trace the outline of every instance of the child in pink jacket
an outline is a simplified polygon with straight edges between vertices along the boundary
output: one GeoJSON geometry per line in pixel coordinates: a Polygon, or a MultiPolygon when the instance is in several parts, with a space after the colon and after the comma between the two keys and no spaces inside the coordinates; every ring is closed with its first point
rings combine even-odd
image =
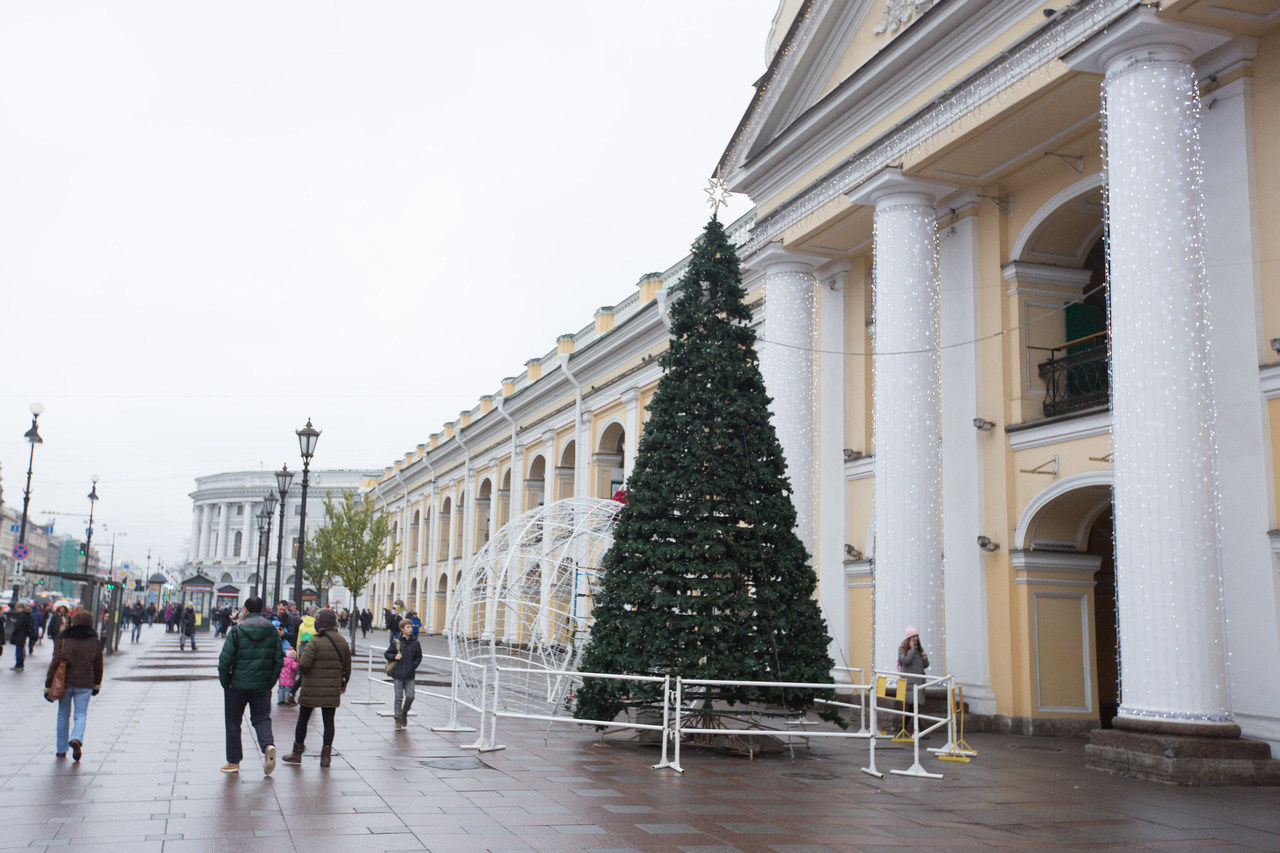
{"type": "Polygon", "coordinates": [[[278,705],[288,705],[296,682],[296,675],[298,670],[297,653],[291,648],[286,651],[278,682],[278,705]]]}

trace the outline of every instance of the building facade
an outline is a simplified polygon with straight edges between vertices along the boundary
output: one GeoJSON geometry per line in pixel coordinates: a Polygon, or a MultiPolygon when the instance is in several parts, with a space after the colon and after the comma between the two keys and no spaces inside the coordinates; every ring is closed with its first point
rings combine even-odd
{"type": "MultiPolygon", "coordinates": [[[[190,493],[193,504],[192,528],[186,564],[181,571],[183,581],[199,575],[209,578],[218,592],[220,604],[239,606],[249,596],[257,581],[261,555],[256,516],[269,492],[278,495],[274,471],[244,471],[217,474],[196,478],[196,490],[190,493]]],[[[370,470],[316,470],[310,473],[307,507],[308,528],[313,531],[324,519],[325,494],[332,492],[336,498],[342,493],[356,489],[372,474],[370,470]]],[[[301,509],[300,477],[295,477],[285,502],[284,558],[281,565],[282,598],[290,598],[293,586],[296,549],[301,509]]],[[[271,565],[263,580],[269,589],[274,590],[276,555],[279,541],[280,508],[276,505],[267,556],[271,565]]],[[[330,591],[330,601],[350,605],[345,591],[339,587],[330,591]]]]}
{"type": "Polygon", "coordinates": [[[757,221],[742,254],[764,303],[765,375],[782,409],[811,404],[812,417],[781,435],[822,584],[824,605],[854,663],[890,669],[906,624],[918,625],[938,665],[959,677],[970,704],[1021,731],[1065,731],[1107,725],[1222,736],[1237,730],[1280,744],[1280,602],[1275,475],[1280,311],[1277,128],[1280,124],[1280,4],[1087,0],[1048,10],[1040,3],[975,0],[786,0],[773,34],[768,68],[716,171],[757,204],[757,221]]]}
{"type": "MultiPolygon", "coordinates": [[[[919,627],[936,673],[954,673],[970,708],[1012,732],[1079,732],[1120,720],[1165,731],[1252,735],[1280,747],[1280,524],[1277,520],[1280,395],[1280,54],[1280,3],[1083,1],[1053,9],[1023,0],[783,0],[768,45],[768,68],[715,173],[757,205],[735,228],[760,341],[759,350],[797,502],[799,533],[811,552],[836,662],[890,671],[906,625],[919,627]]],[[[374,581],[375,601],[404,603],[438,631],[460,572],[494,529],[525,508],[569,494],[607,496],[628,473],[667,339],[661,310],[683,264],[641,280],[635,293],[556,345],[368,484],[392,515],[402,555],[374,581]]]]}

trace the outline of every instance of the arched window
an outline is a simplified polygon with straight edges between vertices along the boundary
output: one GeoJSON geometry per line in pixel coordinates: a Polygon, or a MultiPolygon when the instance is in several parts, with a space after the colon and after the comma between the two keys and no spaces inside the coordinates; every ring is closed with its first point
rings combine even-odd
{"type": "Polygon", "coordinates": [[[417,565],[419,561],[420,526],[421,520],[421,511],[415,510],[412,517],[409,540],[409,549],[408,563],[411,565],[417,565]]]}
{"type": "Polygon", "coordinates": [[[234,535],[233,544],[233,554],[237,559],[248,555],[242,554],[243,542],[243,531],[236,531],[234,535]]]}

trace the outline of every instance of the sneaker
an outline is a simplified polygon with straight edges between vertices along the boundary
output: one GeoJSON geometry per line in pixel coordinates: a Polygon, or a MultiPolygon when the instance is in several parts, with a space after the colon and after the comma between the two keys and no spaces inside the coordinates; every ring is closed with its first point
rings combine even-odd
{"type": "Polygon", "coordinates": [[[66,756],[66,752],[57,752],[56,751],[55,756],[60,759],[64,759],[66,756]]]}
{"type": "Polygon", "coordinates": [[[69,743],[72,750],[73,760],[77,762],[82,758],[82,745],[81,741],[73,739],[69,743]]]}
{"type": "Polygon", "coordinates": [[[238,763],[226,763],[220,768],[221,772],[228,773],[238,773],[240,768],[238,763]]]}
{"type": "Polygon", "coordinates": [[[264,757],[263,766],[265,775],[270,775],[274,770],[276,763],[276,749],[274,745],[268,745],[264,751],[264,757]]]}

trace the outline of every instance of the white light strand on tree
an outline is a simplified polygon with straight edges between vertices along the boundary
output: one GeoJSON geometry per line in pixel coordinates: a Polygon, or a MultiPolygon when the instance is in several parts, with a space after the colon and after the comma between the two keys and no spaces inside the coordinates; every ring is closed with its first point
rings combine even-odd
{"type": "Polygon", "coordinates": [[[936,348],[940,333],[940,304],[935,209],[931,198],[904,192],[877,201],[874,217],[874,350],[883,354],[874,359],[873,404],[873,440],[875,455],[874,662],[877,669],[895,670],[899,644],[908,625],[918,628],[934,673],[946,672],[943,602],[941,487],[940,361],[936,348]]]}
{"type": "Polygon", "coordinates": [[[1119,716],[1194,722],[1226,722],[1231,719],[1221,603],[1220,536],[1212,382],[1206,303],[1200,103],[1193,68],[1177,48],[1133,51],[1110,64],[1104,83],[1105,154],[1107,158],[1111,361],[1115,486],[1115,529],[1122,702],[1119,716]]]}

